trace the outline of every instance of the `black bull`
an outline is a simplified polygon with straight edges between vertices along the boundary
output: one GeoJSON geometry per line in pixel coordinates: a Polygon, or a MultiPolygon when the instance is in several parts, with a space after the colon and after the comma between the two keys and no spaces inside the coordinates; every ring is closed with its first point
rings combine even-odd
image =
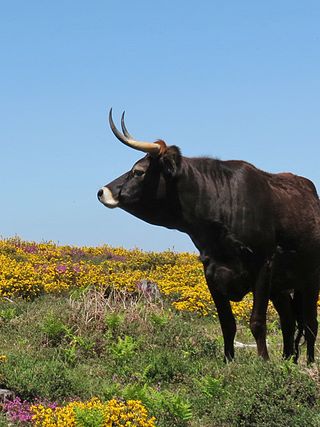
{"type": "Polygon", "coordinates": [[[304,333],[307,344],[308,363],[314,361],[314,350],[317,333],[317,303],[319,291],[320,243],[320,207],[318,195],[312,182],[305,178],[289,173],[271,174],[263,171],[244,161],[224,161],[208,158],[185,158],[177,146],[166,146],[165,142],[145,143],[134,140],[126,129],[122,115],[122,134],[115,128],[110,111],[109,119],[114,135],[124,143],[149,154],[134,164],[131,170],[102,188],[98,193],[99,200],[108,207],[118,207],[149,223],[181,231],[188,234],[199,251],[209,289],[216,306],[224,339],[224,353],[226,361],[234,358],[234,339],[236,331],[236,325],[229,301],[240,301],[249,291],[253,292],[253,307],[250,320],[250,327],[257,344],[258,354],[264,358],[269,358],[266,343],[266,315],[268,300],[272,301],[279,315],[283,337],[283,354],[285,358],[298,358],[299,337],[304,333]],[[298,337],[294,338],[297,329],[298,337]]]}

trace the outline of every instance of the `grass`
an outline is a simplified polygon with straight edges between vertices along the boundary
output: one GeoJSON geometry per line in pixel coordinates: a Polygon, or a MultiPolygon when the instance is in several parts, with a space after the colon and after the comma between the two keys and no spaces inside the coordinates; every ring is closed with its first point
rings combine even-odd
{"type": "MultiPolygon", "coordinates": [[[[320,426],[319,383],[319,356],[313,367],[307,369],[304,356],[298,366],[281,360],[281,336],[277,321],[269,322],[269,340],[271,361],[266,363],[257,358],[255,348],[238,348],[235,362],[223,364],[223,344],[218,321],[209,316],[205,317],[190,313],[179,312],[160,298],[113,291],[106,296],[102,291],[89,288],[84,291],[65,296],[45,295],[31,302],[18,299],[0,302],[0,337],[3,354],[7,356],[7,361],[0,363],[0,387],[10,389],[23,400],[32,401],[39,398],[60,403],[68,402],[73,398],[85,400],[95,396],[104,401],[114,398],[141,400],[151,415],[156,416],[156,425],[160,427],[271,426],[320,426]]],[[[240,324],[237,340],[243,342],[253,342],[246,324],[240,324]]],[[[9,421],[4,414],[0,414],[0,425],[7,426],[9,421]]],[[[12,426],[27,425],[12,422],[12,426]]],[[[84,419],[86,415],[79,412],[79,417],[84,419]]],[[[95,424],[80,424],[100,426],[97,420],[95,424]]]]}

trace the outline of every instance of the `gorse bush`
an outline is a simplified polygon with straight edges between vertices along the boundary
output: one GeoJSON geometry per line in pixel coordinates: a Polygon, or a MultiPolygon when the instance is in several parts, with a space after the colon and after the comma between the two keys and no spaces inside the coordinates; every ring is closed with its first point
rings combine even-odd
{"type": "Polygon", "coordinates": [[[74,415],[75,425],[81,427],[102,427],[105,423],[105,418],[103,413],[100,409],[96,409],[94,408],[89,410],[75,407],[74,410],[74,415]]]}
{"type": "MultiPolygon", "coordinates": [[[[41,243],[25,242],[16,238],[7,240],[0,240],[0,296],[12,298],[20,295],[27,300],[31,300],[45,293],[62,293],[95,287],[103,289],[107,292],[113,289],[144,293],[148,296],[153,297],[163,294],[170,299],[174,307],[179,310],[195,312],[204,315],[211,313],[215,315],[215,309],[205,281],[202,266],[196,255],[185,253],[180,254],[169,251],[158,253],[135,250],[128,250],[106,246],[94,248],[86,247],[79,248],[67,246],[58,246],[52,243],[41,243]]],[[[236,317],[247,319],[251,311],[252,301],[250,295],[241,302],[231,304],[236,317]]]]}
{"type": "Polygon", "coordinates": [[[121,402],[113,399],[104,404],[98,399],[94,398],[86,402],[80,402],[74,401],[62,407],[58,406],[54,408],[47,407],[41,404],[31,406],[30,410],[32,414],[32,422],[35,427],[41,427],[45,426],[52,427],[63,427],[68,426],[73,427],[113,427],[122,426],[155,427],[155,419],[149,417],[146,408],[138,401],[131,400],[126,402],[121,402]]]}

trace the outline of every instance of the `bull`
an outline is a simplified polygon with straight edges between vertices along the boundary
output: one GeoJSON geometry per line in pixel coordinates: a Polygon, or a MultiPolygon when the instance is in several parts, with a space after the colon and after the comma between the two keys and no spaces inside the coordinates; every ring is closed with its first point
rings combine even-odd
{"type": "Polygon", "coordinates": [[[130,135],[126,127],[123,112],[121,120],[122,133],[118,130],[113,121],[111,108],[108,122],[115,137],[128,147],[147,153],[130,170],[99,190],[97,199],[108,208],[118,207],[148,223],[178,230],[189,235],[200,255],[207,284],[216,307],[224,340],[224,357],[226,361],[234,359],[234,340],[236,332],[236,323],[229,301],[239,301],[250,291],[253,295],[253,305],[250,321],[250,328],[256,342],[258,355],[265,359],[269,358],[266,342],[266,317],[268,301],[272,301],[279,315],[283,338],[283,357],[298,359],[299,338],[304,334],[307,345],[307,361],[313,362],[318,325],[317,318],[317,304],[319,292],[320,252],[320,204],[315,186],[310,180],[290,173],[268,173],[245,161],[235,160],[223,161],[208,157],[191,158],[183,157],[180,150],[176,145],[169,146],[162,140],[151,142],[138,141],[130,135]],[[298,329],[298,338],[293,339],[298,329]]]}

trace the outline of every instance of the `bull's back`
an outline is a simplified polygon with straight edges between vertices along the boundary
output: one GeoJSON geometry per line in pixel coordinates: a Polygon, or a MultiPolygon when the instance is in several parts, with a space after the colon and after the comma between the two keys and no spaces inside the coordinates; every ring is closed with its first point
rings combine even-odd
{"type": "Polygon", "coordinates": [[[306,178],[289,173],[282,173],[278,174],[268,174],[268,180],[271,189],[276,220],[276,234],[278,243],[285,248],[297,250],[302,253],[320,254],[320,205],[318,195],[314,184],[306,178]]]}

